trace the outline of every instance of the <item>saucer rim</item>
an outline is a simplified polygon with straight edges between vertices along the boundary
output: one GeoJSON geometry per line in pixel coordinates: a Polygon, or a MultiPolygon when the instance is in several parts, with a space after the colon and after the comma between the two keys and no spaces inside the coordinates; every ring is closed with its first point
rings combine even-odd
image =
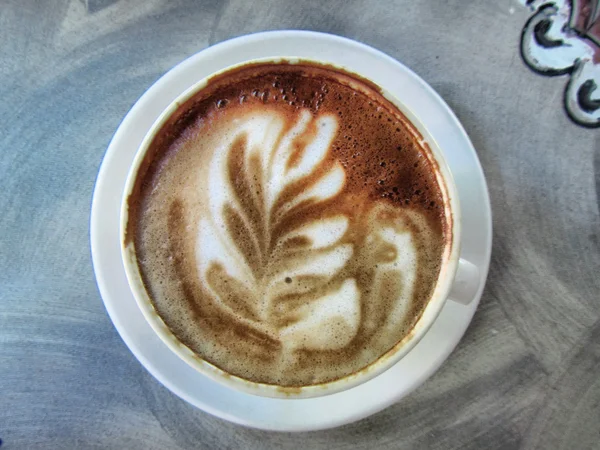
{"type": "MultiPolygon", "coordinates": [[[[159,381],[170,390],[189,403],[217,417],[246,426],[268,430],[287,431],[305,431],[331,428],[355,421],[375,413],[391,405],[420,385],[435,372],[455,348],[469,324],[480,300],[487,276],[491,254],[491,209],[488,190],[483,171],[472,144],[460,122],[438,94],[413,72],[392,58],[373,48],[355,41],[333,35],[315,32],[289,30],[266,32],[243,36],[226,41],[196,53],[174,67],[153,84],[140,98],[127,114],[119,126],[109,145],[99,172],[94,191],[90,221],[90,238],[94,270],[101,295],[109,316],[124,342],[146,369],[159,381]],[[202,402],[163,375],[163,371],[141,351],[116,308],[104,274],[105,270],[100,253],[103,253],[100,228],[102,204],[101,194],[106,185],[112,168],[118,156],[118,149],[136,116],[143,114],[142,106],[161,94],[158,90],[167,88],[175,79],[178,73],[189,71],[203,58],[208,58],[219,52],[235,51],[237,45],[244,46],[264,40],[287,38],[305,39],[310,38],[335,40],[342,45],[361,51],[366,51],[392,61],[400,70],[424,87],[449,119],[448,125],[455,128],[463,142],[462,151],[470,151],[471,163],[476,164],[468,172],[477,172],[483,197],[483,214],[487,219],[483,226],[485,230],[483,265],[480,265],[480,286],[473,300],[466,306],[461,305],[463,319],[462,328],[446,351],[439,355],[409,388],[389,396],[387,400],[361,409],[351,417],[330,420],[317,426],[313,424],[305,427],[301,424],[289,425],[259,423],[248,417],[243,418],[202,402]]],[[[328,399],[333,403],[337,394],[317,398],[328,399]]],[[[124,269],[119,255],[115,255],[119,258],[118,264],[124,276],[124,269]]],[[[317,399],[284,400],[288,402],[300,401],[304,402],[317,399]]],[[[456,305],[449,299],[442,312],[451,304],[456,305]]],[[[453,171],[454,178],[458,179],[460,175],[453,171]]],[[[251,395],[234,392],[233,396],[237,394],[255,397],[251,395]]],[[[418,345],[413,348],[409,354],[418,349],[418,345]]],[[[356,390],[359,386],[344,392],[356,390]]],[[[198,377],[205,376],[197,372],[198,377]]],[[[130,292],[131,300],[135,302],[130,292]]],[[[133,158],[134,151],[130,150],[133,158]]],[[[159,110],[157,116],[163,111],[159,110]]],[[[380,376],[370,382],[376,381],[380,376]]]]}

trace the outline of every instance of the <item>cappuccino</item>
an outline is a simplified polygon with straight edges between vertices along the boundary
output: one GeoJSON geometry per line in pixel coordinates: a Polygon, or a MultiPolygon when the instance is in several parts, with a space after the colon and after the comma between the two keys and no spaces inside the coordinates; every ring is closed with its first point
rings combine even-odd
{"type": "Polygon", "coordinates": [[[445,255],[452,242],[452,217],[447,211],[448,193],[429,149],[411,123],[372,83],[332,67],[305,62],[291,63],[253,63],[215,76],[166,121],[149,146],[129,199],[129,219],[126,239],[133,241],[139,271],[155,310],[176,337],[201,358],[230,374],[250,381],[288,387],[314,385],[340,379],[368,367],[409,336],[434,291],[445,255]]]}

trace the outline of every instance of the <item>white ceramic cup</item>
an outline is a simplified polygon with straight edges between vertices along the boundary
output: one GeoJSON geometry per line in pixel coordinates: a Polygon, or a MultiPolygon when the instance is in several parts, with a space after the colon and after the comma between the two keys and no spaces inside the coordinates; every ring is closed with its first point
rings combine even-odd
{"type": "MultiPolygon", "coordinates": [[[[288,387],[252,382],[230,374],[204,360],[176,338],[157,313],[145,288],[139,271],[133,239],[126,239],[129,216],[128,199],[134,186],[139,169],[155,136],[169,118],[188,100],[204,88],[212,77],[244,65],[261,62],[278,63],[283,58],[266,58],[258,60],[251,60],[228,67],[199,81],[176,99],[160,116],[146,135],[137,152],[129,172],[123,196],[121,211],[121,246],[123,262],[130,287],[138,305],[148,323],[165,344],[184,361],[199,372],[231,388],[252,394],[278,398],[306,398],[327,395],[351,388],[367,381],[394,365],[413,348],[426,333],[435,320],[448,298],[460,300],[470,298],[469,293],[477,291],[479,281],[479,272],[476,266],[460,258],[461,224],[459,201],[456,186],[441,149],[414,115],[402,104],[402,100],[391,95],[385,84],[378,84],[384,96],[398,108],[416,128],[430,150],[430,156],[437,164],[439,170],[437,174],[446,189],[447,197],[445,202],[446,214],[452,216],[452,242],[445,251],[444,259],[435,289],[421,316],[411,331],[391,349],[376,361],[358,372],[327,383],[298,387],[288,387]]],[[[327,61],[312,60],[312,62],[332,66],[365,79],[364,75],[327,61]]],[[[291,55],[284,60],[292,63],[298,60],[291,55]]]]}

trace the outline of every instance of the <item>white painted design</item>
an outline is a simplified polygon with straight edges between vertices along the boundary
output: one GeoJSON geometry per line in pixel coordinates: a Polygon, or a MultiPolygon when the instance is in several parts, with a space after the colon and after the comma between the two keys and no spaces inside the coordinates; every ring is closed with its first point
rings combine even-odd
{"type": "Polygon", "coordinates": [[[600,126],[600,0],[575,1],[561,0],[546,2],[536,0],[532,2],[522,1],[526,5],[531,7],[535,12],[524,28],[521,49],[524,60],[532,69],[547,75],[572,74],[565,93],[565,107],[571,118],[581,125],[592,127],[600,126]]]}

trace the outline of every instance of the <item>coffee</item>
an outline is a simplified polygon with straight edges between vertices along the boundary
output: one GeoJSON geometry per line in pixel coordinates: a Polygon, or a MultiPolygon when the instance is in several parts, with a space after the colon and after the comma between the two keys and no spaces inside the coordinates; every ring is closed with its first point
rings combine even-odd
{"type": "Polygon", "coordinates": [[[409,336],[431,296],[453,238],[447,191],[428,147],[404,115],[370,82],[331,67],[306,62],[290,63],[249,64],[214,77],[166,121],[149,146],[130,195],[127,240],[133,241],[140,274],[156,311],[175,336],[200,357],[228,373],[250,381],[285,386],[308,386],[343,378],[372,364],[409,336]]]}

